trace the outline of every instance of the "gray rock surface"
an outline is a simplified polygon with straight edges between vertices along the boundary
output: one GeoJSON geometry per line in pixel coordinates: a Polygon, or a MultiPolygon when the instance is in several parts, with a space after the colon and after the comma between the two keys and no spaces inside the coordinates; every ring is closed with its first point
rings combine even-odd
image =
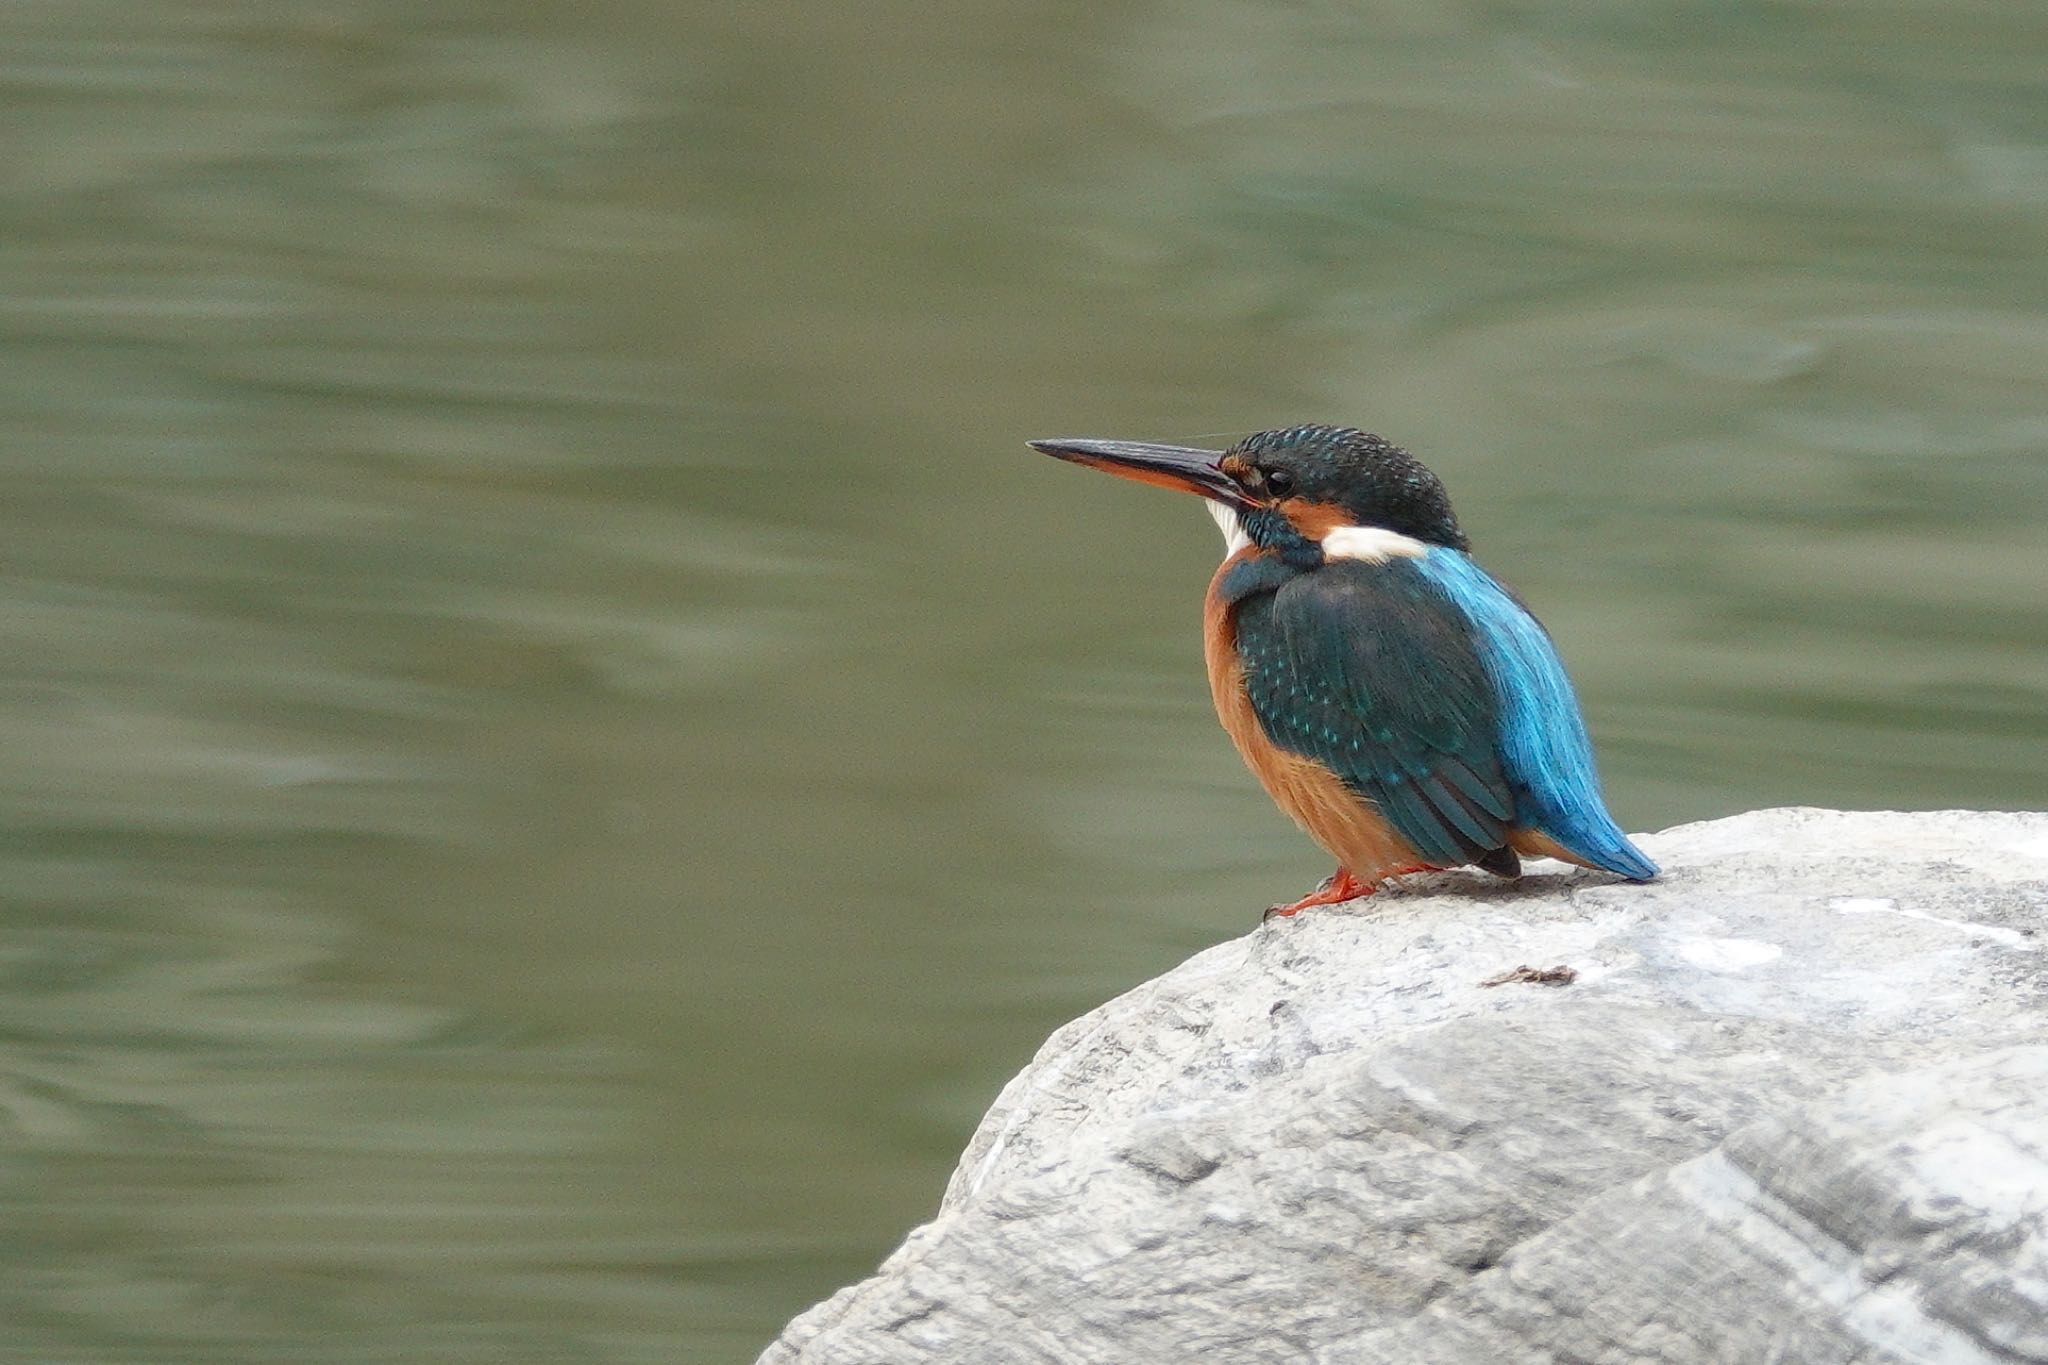
{"type": "Polygon", "coordinates": [[[1406,879],[1369,901],[1273,923],[1213,949],[1059,1030],[1003,1092],[967,1148],[934,1222],[914,1231],[877,1274],[798,1317],[761,1358],[765,1365],[940,1362],[2048,1362],[2048,815],[1859,813],[1796,809],[1680,827],[1643,840],[1666,876],[1641,888],[1543,863],[1514,885],[1459,872],[1406,879]],[[1513,967],[1574,967],[1572,983],[1481,985],[1513,967]]]}

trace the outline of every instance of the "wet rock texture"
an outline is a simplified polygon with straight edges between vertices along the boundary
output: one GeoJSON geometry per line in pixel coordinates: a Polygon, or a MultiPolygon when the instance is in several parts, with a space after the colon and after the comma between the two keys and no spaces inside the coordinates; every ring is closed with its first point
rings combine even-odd
{"type": "Polygon", "coordinates": [[[966,1150],[935,1221],[913,1232],[877,1274],[798,1317],[761,1359],[767,1365],[885,1362],[1971,1362],[2048,1361],[2048,815],[1848,812],[1775,810],[1673,829],[1643,841],[1667,871],[1657,884],[1633,887],[1546,863],[1512,886],[1467,873],[1410,878],[1370,900],[1271,924],[1213,949],[1059,1030],[1002,1094],[966,1150]]]}

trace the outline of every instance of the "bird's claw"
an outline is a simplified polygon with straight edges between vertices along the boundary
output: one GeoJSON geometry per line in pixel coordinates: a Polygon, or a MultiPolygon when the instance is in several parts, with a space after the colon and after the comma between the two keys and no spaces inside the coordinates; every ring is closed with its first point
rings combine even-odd
{"type": "Polygon", "coordinates": [[[1347,868],[1341,868],[1323,880],[1312,893],[1291,904],[1269,906],[1262,915],[1262,924],[1277,918],[1292,917],[1304,909],[1316,906],[1336,904],[1372,894],[1375,887],[1357,879],[1347,868]]]}

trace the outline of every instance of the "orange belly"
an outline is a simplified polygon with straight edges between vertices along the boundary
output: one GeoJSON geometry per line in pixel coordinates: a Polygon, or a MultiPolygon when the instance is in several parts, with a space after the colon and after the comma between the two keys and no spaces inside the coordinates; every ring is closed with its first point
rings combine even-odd
{"type": "Polygon", "coordinates": [[[1219,719],[1246,763],[1276,804],[1359,880],[1371,883],[1424,863],[1414,848],[1392,830],[1373,804],[1353,792],[1331,771],[1310,759],[1282,750],[1267,738],[1250,704],[1235,643],[1235,630],[1229,608],[1217,597],[1217,586],[1232,564],[1256,551],[1248,546],[1227,558],[1212,582],[1205,607],[1204,633],[1207,670],[1219,719]]]}

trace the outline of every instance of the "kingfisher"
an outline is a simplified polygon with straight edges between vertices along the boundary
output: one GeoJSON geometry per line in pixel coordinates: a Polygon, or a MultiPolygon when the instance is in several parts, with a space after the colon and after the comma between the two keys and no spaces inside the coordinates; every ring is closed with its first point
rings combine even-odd
{"type": "Polygon", "coordinates": [[[1441,480],[1405,449],[1355,427],[1304,425],[1255,434],[1222,451],[1118,440],[1048,439],[1028,443],[1042,453],[1138,481],[1200,495],[1224,535],[1225,557],[1209,584],[1203,616],[1207,672],[1218,717],[1246,763],[1276,804],[1337,860],[1337,871],[1306,897],[1266,912],[1282,916],[1367,895],[1396,874],[1471,865],[1508,879],[1521,873],[1520,856],[1546,856],[1642,882],[1659,870],[1622,832],[1606,808],[1579,704],[1551,639],[1522,602],[1476,563],[1441,480]]]}

